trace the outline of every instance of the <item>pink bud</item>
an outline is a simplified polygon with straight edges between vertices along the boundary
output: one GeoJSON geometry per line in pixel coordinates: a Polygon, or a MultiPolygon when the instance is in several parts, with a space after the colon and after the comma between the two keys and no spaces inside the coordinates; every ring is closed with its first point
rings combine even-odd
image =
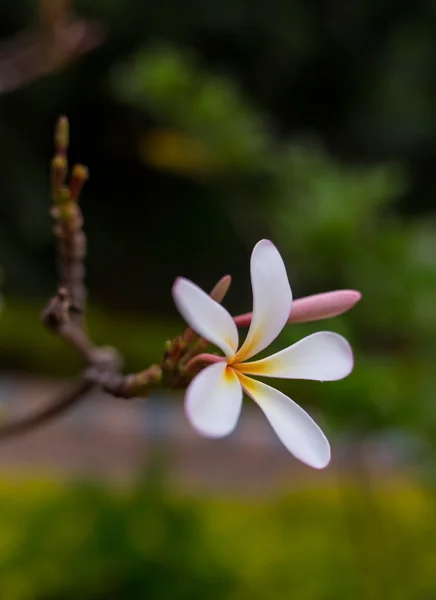
{"type": "MultiPolygon", "coordinates": [[[[301,323],[320,320],[337,316],[351,309],[361,298],[361,293],[354,290],[337,290],[335,291],[322,293],[298,299],[293,301],[291,312],[287,323],[301,323]]],[[[241,327],[247,327],[251,324],[252,313],[248,313],[234,317],[235,324],[241,327]]]]}
{"type": "Polygon", "coordinates": [[[334,291],[318,294],[295,300],[293,304],[288,323],[299,323],[318,320],[335,317],[353,308],[356,303],[360,301],[362,294],[354,290],[338,290],[334,291]]]}

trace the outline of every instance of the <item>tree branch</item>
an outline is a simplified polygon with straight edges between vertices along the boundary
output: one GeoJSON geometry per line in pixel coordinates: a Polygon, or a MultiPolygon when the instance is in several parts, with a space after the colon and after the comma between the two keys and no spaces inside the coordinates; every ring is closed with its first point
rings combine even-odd
{"type": "Polygon", "coordinates": [[[57,123],[55,131],[55,155],[52,162],[52,202],[51,213],[54,223],[54,234],[57,241],[58,272],[59,286],[56,294],[50,299],[41,316],[41,320],[49,330],[78,351],[84,361],[84,371],[82,377],[69,390],[62,392],[58,398],[35,414],[23,418],[15,422],[3,424],[0,428],[0,441],[28,431],[51,420],[76,404],[95,386],[116,397],[130,398],[148,395],[149,389],[161,383],[163,371],[160,365],[153,365],[147,369],[138,373],[127,375],[122,374],[123,361],[118,351],[111,347],[97,347],[86,332],[84,316],[86,305],[86,290],[84,280],[85,273],[86,237],[83,228],[83,217],[78,202],[81,190],[88,177],[88,170],[81,165],[74,165],[68,187],[65,182],[68,170],[67,152],[69,143],[69,125],[66,117],[61,117],[57,123]]]}

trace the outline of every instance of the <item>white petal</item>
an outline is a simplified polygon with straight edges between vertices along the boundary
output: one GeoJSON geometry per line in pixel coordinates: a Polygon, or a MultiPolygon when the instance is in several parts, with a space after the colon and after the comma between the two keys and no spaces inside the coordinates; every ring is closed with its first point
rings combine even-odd
{"type": "Polygon", "coordinates": [[[251,276],[253,295],[253,315],[251,324],[244,344],[238,352],[235,361],[241,362],[253,356],[268,346],[278,335],[285,325],[289,317],[292,303],[292,294],[284,263],[276,247],[268,240],[261,240],[254,248],[251,259],[251,276]]]}
{"type": "Polygon", "coordinates": [[[287,348],[267,358],[257,361],[235,365],[236,369],[244,374],[293,379],[303,379],[323,381],[332,381],[341,379],[349,375],[353,368],[353,353],[350,345],[344,337],[331,332],[318,332],[307,337],[287,348]]]}
{"type": "Polygon", "coordinates": [[[174,283],[172,291],[174,301],[180,313],[192,329],[199,335],[218,347],[229,357],[233,357],[237,349],[238,343],[238,333],[237,328],[231,316],[225,308],[215,301],[205,292],[200,288],[189,280],[182,278],[178,278],[174,283]]]}
{"type": "Polygon", "coordinates": [[[185,397],[185,410],[188,418],[195,429],[202,435],[216,438],[225,436],[232,432],[237,423],[242,405],[242,389],[238,379],[233,370],[226,362],[220,362],[207,367],[198,374],[189,385],[185,397]]]}
{"type": "Polygon", "coordinates": [[[295,457],[304,463],[314,468],[321,469],[327,466],[330,461],[331,455],[329,442],[319,427],[304,410],[284,394],[273,388],[243,375],[238,375],[244,390],[261,408],[280,440],[295,457]]]}

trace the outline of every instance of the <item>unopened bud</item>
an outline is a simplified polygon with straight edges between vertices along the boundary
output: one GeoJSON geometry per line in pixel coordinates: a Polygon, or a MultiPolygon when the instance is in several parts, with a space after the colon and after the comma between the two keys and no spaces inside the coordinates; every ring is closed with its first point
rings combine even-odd
{"type": "Polygon", "coordinates": [[[230,275],[226,275],[219,280],[210,293],[211,298],[215,300],[216,302],[221,303],[226,295],[228,291],[231,284],[232,279],[230,275]]]}
{"type": "Polygon", "coordinates": [[[89,177],[89,170],[83,165],[78,164],[73,167],[70,184],[70,195],[72,200],[77,200],[80,194],[85,183],[89,177]]]}
{"type": "Polygon", "coordinates": [[[294,301],[288,323],[301,323],[331,318],[342,314],[353,308],[355,304],[359,302],[362,296],[361,292],[354,290],[335,290],[337,291],[327,292],[299,299],[294,301]]]}
{"type": "Polygon", "coordinates": [[[60,116],[56,124],[55,131],[55,136],[54,140],[55,146],[57,153],[62,154],[66,154],[69,144],[69,124],[68,120],[66,116],[60,116]]]}
{"type": "MultiPolygon", "coordinates": [[[[287,321],[290,324],[310,322],[335,317],[340,315],[352,309],[360,300],[362,296],[361,292],[354,290],[337,290],[335,291],[322,293],[294,300],[290,315],[287,321]]],[[[239,327],[249,327],[251,323],[253,315],[251,312],[234,317],[235,324],[239,327]]]]}

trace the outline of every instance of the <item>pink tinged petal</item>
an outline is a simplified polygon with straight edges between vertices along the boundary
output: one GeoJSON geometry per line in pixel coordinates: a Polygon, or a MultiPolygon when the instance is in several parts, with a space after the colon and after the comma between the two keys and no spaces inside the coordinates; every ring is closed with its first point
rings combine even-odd
{"type": "MultiPolygon", "coordinates": [[[[315,321],[338,316],[346,312],[355,306],[361,299],[362,295],[359,291],[353,290],[337,290],[309,296],[293,300],[291,311],[287,323],[291,324],[315,321]]],[[[249,327],[252,320],[252,313],[247,313],[233,317],[237,327],[249,327]]]]}
{"type": "Polygon", "coordinates": [[[307,413],[291,399],[279,391],[267,385],[242,375],[238,375],[239,379],[244,390],[259,406],[262,410],[279,438],[291,454],[304,463],[316,469],[322,469],[330,462],[331,454],[329,442],[319,427],[307,413]]]}
{"type": "Polygon", "coordinates": [[[280,333],[288,319],[292,302],[292,294],[284,263],[276,247],[269,240],[261,240],[254,248],[251,259],[251,277],[253,293],[253,316],[246,340],[235,357],[235,361],[241,362],[253,356],[268,346],[280,333]]]}
{"type": "Polygon", "coordinates": [[[288,321],[288,323],[300,323],[313,321],[335,317],[351,309],[361,298],[361,293],[354,290],[338,290],[334,291],[318,294],[303,298],[294,301],[288,321]]]}
{"type": "Polygon", "coordinates": [[[354,364],[351,346],[345,338],[335,333],[329,332],[318,332],[307,337],[293,345],[267,358],[257,361],[235,365],[235,367],[239,372],[251,375],[292,379],[303,379],[323,381],[332,381],[342,379],[351,373],[354,364]]]}
{"type": "Polygon", "coordinates": [[[185,410],[187,417],[195,429],[201,434],[208,437],[217,438],[230,434],[236,426],[242,406],[242,387],[233,369],[226,364],[221,362],[209,366],[200,372],[192,381],[187,389],[185,397],[185,410]]]}
{"type": "Polygon", "coordinates": [[[238,347],[238,333],[237,328],[231,316],[227,310],[209,296],[206,292],[190,281],[184,278],[178,278],[174,283],[172,291],[174,301],[180,313],[191,328],[199,335],[218,347],[229,357],[233,357],[238,347]]]}

